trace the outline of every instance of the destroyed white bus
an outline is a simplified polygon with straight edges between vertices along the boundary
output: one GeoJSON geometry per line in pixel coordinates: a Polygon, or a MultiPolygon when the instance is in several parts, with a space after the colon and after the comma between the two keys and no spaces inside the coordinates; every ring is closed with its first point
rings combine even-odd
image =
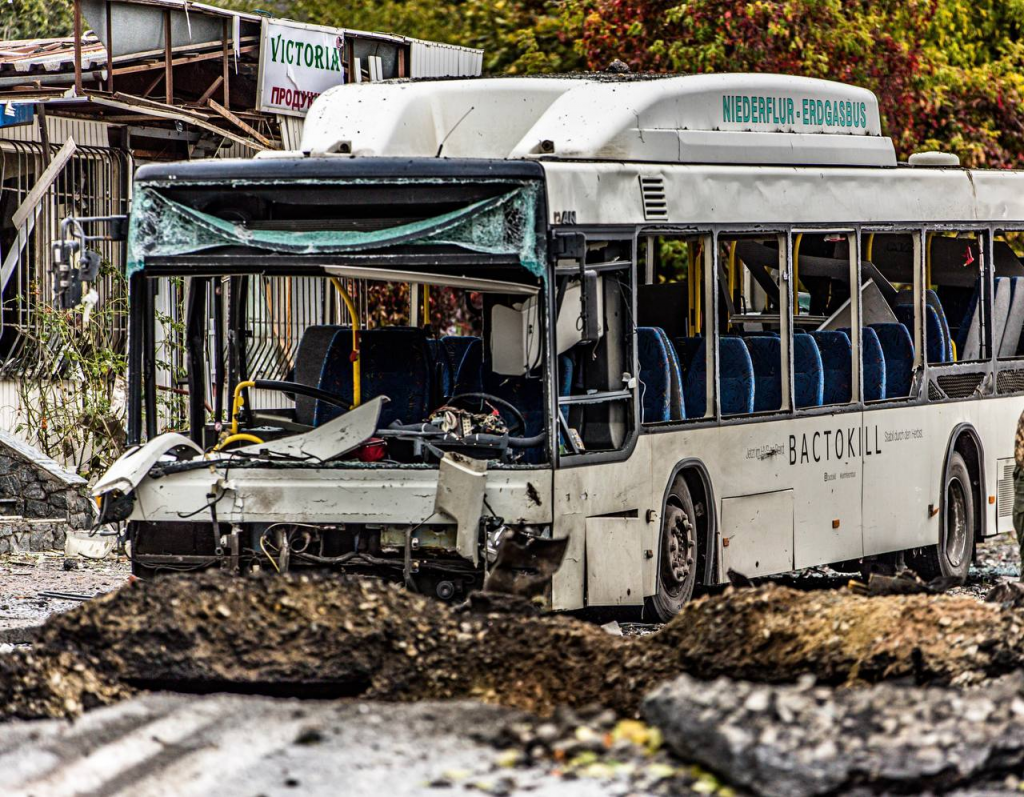
{"type": "Polygon", "coordinates": [[[721,583],[730,569],[756,577],[820,564],[909,563],[925,573],[964,577],[977,540],[1009,528],[1014,424],[1024,404],[1024,270],[1015,248],[1024,224],[1024,177],[1018,173],[961,169],[950,154],[924,153],[898,164],[870,91],[823,81],[765,74],[650,78],[608,77],[482,79],[354,85],[328,91],[312,106],[299,152],[265,153],[255,160],[147,166],[137,174],[130,226],[129,439],[135,444],[96,486],[104,521],[127,520],[137,573],[222,566],[237,571],[328,567],[383,576],[448,599],[477,587],[511,541],[563,540],[565,558],[556,573],[536,572],[553,609],[646,605],[649,617],[668,618],[702,585],[721,583]],[[185,281],[189,424],[181,433],[160,433],[154,307],[168,276],[185,281]],[[422,319],[422,297],[438,287],[481,299],[481,334],[452,336],[422,319]],[[411,285],[410,322],[365,328],[367,285],[411,285]],[[286,308],[266,323],[269,306],[286,308]]]}

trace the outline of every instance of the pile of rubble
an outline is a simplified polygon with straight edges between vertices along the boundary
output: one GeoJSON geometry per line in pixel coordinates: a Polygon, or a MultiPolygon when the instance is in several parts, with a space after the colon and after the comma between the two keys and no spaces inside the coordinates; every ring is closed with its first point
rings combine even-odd
{"type": "Polygon", "coordinates": [[[121,700],[136,690],[231,691],[322,697],[356,696],[401,701],[468,698],[525,710],[533,716],[503,728],[490,742],[502,750],[492,765],[500,777],[539,768],[568,777],[595,777],[627,792],[729,791],[719,779],[754,792],[791,795],[955,789],[971,781],[998,784],[1024,767],[1024,675],[1008,675],[1024,665],[1024,609],[949,595],[859,595],[846,590],[803,592],[771,585],[736,590],[695,601],[662,630],[643,637],[621,637],[571,617],[543,615],[524,603],[480,596],[457,608],[378,582],[327,575],[240,579],[211,574],[135,583],[49,620],[32,647],[0,654],[0,718],[64,717],[121,700]]]}
{"type": "Polygon", "coordinates": [[[1024,663],[1024,611],[963,597],[912,595],[865,597],[844,590],[806,593],[770,585],[726,593],[694,602],[657,634],[633,638],[613,637],[595,626],[568,617],[544,615],[484,599],[457,608],[378,582],[328,576],[237,579],[211,574],[136,583],[48,621],[31,653],[33,665],[16,656],[5,662],[9,678],[0,679],[0,712],[4,716],[54,716],[53,701],[26,703],[19,698],[19,665],[34,679],[37,668],[58,668],[66,655],[96,677],[85,684],[110,685],[76,701],[84,707],[116,698],[120,686],[181,691],[222,689],[293,695],[352,696],[398,700],[473,698],[548,715],[558,706],[604,705],[624,716],[635,714],[647,690],[681,673],[786,683],[808,674],[828,684],[873,682],[904,678],[920,684],[968,685],[1011,671],[1024,663]]]}
{"type": "Polygon", "coordinates": [[[1020,774],[1024,769],[1024,674],[1016,673],[981,687],[965,690],[879,684],[860,689],[834,689],[814,685],[812,677],[796,685],[768,686],[722,678],[710,683],[683,675],[653,691],[644,701],[643,717],[663,732],[666,744],[683,760],[696,761],[714,771],[728,774],[733,782],[773,797],[808,797],[825,794],[946,792],[969,786],[973,794],[1018,791],[1020,774]]]}

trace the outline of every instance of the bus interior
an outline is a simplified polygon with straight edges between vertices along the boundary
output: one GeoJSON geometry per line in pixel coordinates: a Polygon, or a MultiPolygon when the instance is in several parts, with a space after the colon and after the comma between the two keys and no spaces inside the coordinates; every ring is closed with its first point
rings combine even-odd
{"type": "Polygon", "coordinates": [[[699,420],[713,415],[707,381],[707,334],[712,327],[717,332],[721,415],[731,417],[784,410],[783,362],[791,345],[793,382],[791,402],[797,410],[858,402],[854,377],[850,285],[855,279],[861,287],[861,369],[865,403],[914,397],[923,362],[934,368],[987,360],[993,353],[1003,359],[1024,355],[1024,266],[1011,244],[1017,239],[1011,234],[996,234],[991,260],[994,270],[992,298],[985,297],[987,230],[921,231],[840,231],[795,231],[788,237],[794,292],[784,296],[787,233],[718,233],[718,316],[714,320],[707,272],[712,266],[710,234],[641,234],[638,261],[637,338],[644,424],[699,420]],[[923,359],[914,356],[921,339],[915,335],[917,313],[923,314],[923,359]],[[852,264],[851,251],[859,252],[859,278],[852,264]],[[921,284],[922,302],[915,304],[915,279],[921,284]]]}

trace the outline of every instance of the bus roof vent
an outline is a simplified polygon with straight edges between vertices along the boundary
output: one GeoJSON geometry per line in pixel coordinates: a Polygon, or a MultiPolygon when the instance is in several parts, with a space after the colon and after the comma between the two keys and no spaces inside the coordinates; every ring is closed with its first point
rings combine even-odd
{"type": "Polygon", "coordinates": [[[923,151],[910,154],[908,161],[909,165],[913,166],[930,167],[960,167],[960,159],[955,153],[951,153],[938,151],[923,151]]]}
{"type": "Polygon", "coordinates": [[[661,175],[639,176],[644,216],[646,221],[661,221],[668,220],[668,211],[664,180],[661,175]]]}

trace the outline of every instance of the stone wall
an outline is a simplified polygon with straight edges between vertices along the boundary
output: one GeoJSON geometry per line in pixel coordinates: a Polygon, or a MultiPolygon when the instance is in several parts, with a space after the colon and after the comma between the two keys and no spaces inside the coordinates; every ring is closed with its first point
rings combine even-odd
{"type": "Polygon", "coordinates": [[[29,445],[0,430],[0,554],[63,548],[67,529],[88,529],[93,523],[93,506],[86,494],[87,482],[29,445]]]}
{"type": "Polygon", "coordinates": [[[32,551],[63,550],[68,526],[64,520],[0,520],[0,555],[32,551]]]}

